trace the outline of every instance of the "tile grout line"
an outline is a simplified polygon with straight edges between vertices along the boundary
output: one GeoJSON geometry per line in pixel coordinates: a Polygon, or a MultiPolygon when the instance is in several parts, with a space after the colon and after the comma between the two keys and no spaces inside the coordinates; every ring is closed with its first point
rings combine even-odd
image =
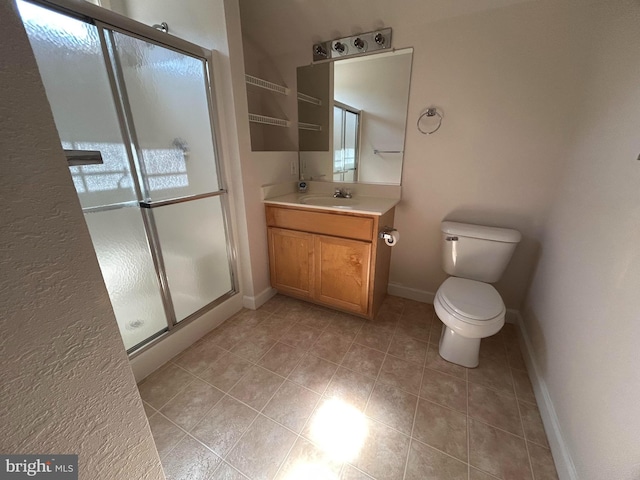
{"type": "MultiPolygon", "coordinates": [[[[293,368],[289,372],[282,383],[262,408],[258,414],[261,415],[295,434],[295,438],[292,444],[282,459],[282,463],[278,467],[272,478],[276,478],[282,469],[299,439],[303,438],[300,433],[294,431],[263,413],[264,409],[268,406],[280,389],[287,381],[291,381],[295,385],[299,384],[288,379],[299,365],[304,357],[306,356],[309,350],[318,340],[328,325],[328,324],[322,329],[320,329],[320,334],[316,340],[308,347],[304,353],[298,360],[293,368]]],[[[307,423],[308,419],[310,418],[323,397],[319,395],[312,409],[310,415],[302,426],[300,431],[302,432],[307,423]]],[[[306,386],[299,385],[299,386],[307,390],[316,394],[318,394],[312,390],[305,387],[306,386]]]]}
{"type": "Polygon", "coordinates": [[[175,444],[171,448],[171,449],[164,454],[161,458],[166,458],[170,453],[174,451],[177,447],[187,436],[190,437],[202,445],[208,450],[214,454],[222,460],[222,456],[221,456],[207,445],[193,435],[188,431],[168,417],[160,412],[155,412],[162,417],[167,421],[180,430],[184,433],[175,444]]]}
{"type": "MultiPolygon", "coordinates": [[[[374,391],[378,383],[382,368],[389,354],[388,353],[399,326],[399,322],[404,313],[404,304],[402,310],[398,316],[397,320],[395,322],[394,330],[388,345],[384,354],[383,360],[378,371],[372,387],[362,412],[364,416],[372,421],[378,421],[371,417],[367,417],[366,412],[368,406],[374,391]]],[[[409,434],[409,443],[405,461],[405,472],[408,461],[411,441],[411,437],[409,434]]],[[[400,433],[406,436],[406,434],[382,422],[378,422],[400,433]]],[[[366,472],[363,472],[372,478],[375,478],[366,472]]],[[[359,471],[363,471],[353,466],[351,466],[359,471]]],[[[420,397],[416,395],[417,400],[420,397]]],[[[425,355],[425,362],[426,360],[426,353],[425,355]]],[[[403,472],[403,479],[404,477],[404,470],[403,472]]],[[[398,358],[392,355],[394,358],[398,358]]]]}
{"type": "Polygon", "coordinates": [[[418,441],[414,436],[414,432],[417,415],[418,410],[421,398],[420,394],[422,391],[426,366],[428,359],[428,355],[431,344],[429,343],[431,339],[431,335],[432,325],[435,314],[436,313],[432,311],[429,330],[429,338],[427,342],[427,351],[425,352],[425,356],[422,368],[422,374],[415,407],[412,425],[409,437],[409,448],[407,454],[403,475],[403,479],[407,478],[406,477],[411,449],[412,444],[414,440],[418,441]]]}
{"type": "Polygon", "coordinates": [[[159,412],[173,400],[187,389],[191,384],[195,382],[195,380],[199,378],[187,370],[176,364],[172,364],[182,370],[188,374],[193,377],[185,386],[178,390],[176,394],[171,397],[158,408],[153,407],[159,412]]]}
{"type": "MultiPolygon", "coordinates": [[[[516,386],[515,378],[513,374],[513,370],[510,365],[511,363],[509,359],[509,352],[507,350],[507,359],[507,363],[509,367],[509,372],[512,383],[516,401],[517,408],[524,439],[525,447],[529,464],[529,469],[531,474],[531,478],[535,480],[535,474],[533,468],[527,437],[519,401],[519,396],[517,391],[516,386]]],[[[503,338],[503,344],[506,351],[507,349],[507,340],[506,335],[503,338]]],[[[516,335],[518,334],[516,331],[516,335]]]]}
{"type": "Polygon", "coordinates": [[[219,470],[225,465],[232,469],[236,472],[241,475],[241,477],[248,480],[252,480],[252,479],[239,470],[229,463],[227,462],[222,458],[221,459],[220,464],[216,467],[213,473],[214,476],[217,476],[218,470],[219,470]]]}
{"type": "MultiPolygon", "coordinates": [[[[223,393],[222,397],[211,406],[202,416],[190,430],[194,429],[203,421],[207,414],[227,396],[233,397],[226,392],[198,376],[175,362],[172,359],[167,362],[187,373],[194,378],[184,387],[180,390],[159,408],[156,411],[152,416],[159,414],[166,420],[182,431],[184,433],[168,451],[162,456],[164,458],[173,452],[182,441],[188,436],[204,446],[222,460],[225,459],[201,441],[188,430],[179,425],[174,421],[165,415],[161,410],[182,393],[192,384],[197,380],[201,381],[223,393]]],[[[238,383],[242,380],[247,373],[246,371],[229,390],[229,391],[238,383]]],[[[240,357],[232,352],[214,344],[229,354],[240,357]]],[[[202,339],[193,344],[201,343],[202,339]]],[[[212,364],[217,362],[219,358],[212,362],[212,364]]],[[[173,358],[179,357],[183,354],[180,354],[173,358]]],[[[238,344],[240,342],[235,342],[234,346],[238,344]]],[[[272,315],[270,314],[268,318],[272,315]]],[[[223,354],[220,358],[224,356],[223,354]]]]}
{"type": "MultiPolygon", "coordinates": [[[[378,380],[382,371],[382,368],[388,356],[388,351],[394,338],[398,328],[398,323],[402,315],[402,311],[396,320],[394,330],[388,345],[384,354],[383,360],[378,371],[375,379],[364,406],[362,413],[365,418],[368,418],[372,421],[377,421],[371,417],[367,417],[366,412],[368,405],[378,383],[378,380]]],[[[394,428],[389,426],[382,422],[379,422],[394,430],[399,431],[394,428]]],[[[366,472],[364,473],[374,479],[374,477],[370,475],[366,472]]],[[[362,471],[356,467],[352,465],[352,467],[360,471],[362,471]]],[[[411,439],[409,436],[409,447],[411,439]]],[[[408,452],[407,450],[407,460],[408,458],[408,452]]],[[[398,432],[404,435],[402,432],[398,432]]],[[[404,311],[404,306],[402,310],[404,311]]],[[[381,350],[373,349],[379,351],[381,350]]],[[[354,340],[355,343],[355,337],[354,340]]],[[[405,463],[406,466],[406,460],[405,463]]]]}
{"type": "MultiPolygon", "coordinates": [[[[297,360],[296,364],[285,377],[264,367],[262,367],[256,363],[254,365],[264,369],[285,379],[261,409],[248,427],[242,434],[236,443],[232,446],[224,457],[224,461],[228,456],[245,436],[257,419],[258,417],[262,416],[289,431],[295,435],[295,439],[291,446],[284,457],[282,462],[278,467],[274,475],[274,479],[278,475],[295,445],[300,438],[306,440],[301,434],[295,431],[275,420],[263,413],[264,410],[273,399],[282,386],[289,378],[313,345],[320,339],[321,333],[315,341],[310,345],[302,356],[297,360]]],[[[314,405],[312,412],[303,425],[301,431],[302,433],[313,413],[322,399],[324,392],[322,393],[314,405]]],[[[229,396],[256,411],[257,410],[229,394],[229,396]]],[[[270,351],[275,347],[275,344],[257,360],[258,362],[270,351]]],[[[331,378],[324,391],[327,389],[329,384],[335,375],[335,371],[331,378]]],[[[318,393],[301,385],[298,385],[316,394],[318,393]]],[[[319,331],[324,332],[330,323],[319,331]]],[[[284,342],[281,342],[285,345],[296,348],[284,342]]],[[[299,323],[299,321],[291,325],[290,328],[299,323]]],[[[244,474],[231,464],[227,462],[234,468],[244,474]]],[[[277,344],[282,336],[276,340],[277,344]]],[[[297,385],[297,382],[291,382],[297,385]]]]}
{"type": "MultiPolygon", "coordinates": [[[[344,368],[344,369],[363,376],[367,378],[373,378],[345,366],[342,363],[347,354],[355,344],[381,352],[380,350],[357,343],[356,341],[358,334],[362,331],[368,320],[364,320],[356,331],[350,344],[345,353],[340,360],[340,363],[333,362],[313,354],[309,353],[311,355],[333,364],[333,365],[337,365],[336,371],[334,372],[322,393],[312,413],[305,422],[301,431],[304,431],[318,405],[324,396],[331,383],[335,377],[339,368],[344,368]]],[[[381,370],[382,364],[377,375],[362,412],[363,416],[366,416],[365,411],[373,391],[375,388],[376,382],[381,370]]],[[[346,467],[348,465],[359,471],[362,471],[348,462],[343,462],[339,474],[341,475],[346,467]]],[[[402,434],[404,432],[400,432],[394,428],[380,422],[397,432],[402,434]]],[[[316,445],[313,441],[308,440],[300,434],[298,436],[316,445]]],[[[397,328],[397,321],[394,330],[394,335],[397,328]]],[[[387,347],[387,352],[390,347],[391,341],[387,347]]],[[[386,357],[386,352],[383,360],[383,364],[386,357]]],[[[371,476],[364,472],[367,476],[371,476]]]]}
{"type": "MultiPolygon", "coordinates": [[[[270,420],[273,420],[256,409],[234,397],[229,393],[226,392],[174,362],[174,359],[172,359],[167,362],[184,371],[194,378],[189,382],[173,396],[159,408],[157,409],[149,404],[150,407],[155,410],[151,416],[158,414],[167,421],[184,433],[176,442],[162,457],[165,458],[172,453],[183,440],[188,436],[203,446],[215,455],[221,460],[221,464],[225,463],[236,470],[239,471],[236,467],[225,461],[226,458],[237,445],[237,443],[241,440],[257,418],[261,415],[270,420]],[[257,412],[256,416],[247,428],[225,455],[220,455],[203,442],[196,437],[189,431],[179,425],[164,414],[160,410],[182,393],[192,384],[197,380],[199,380],[223,393],[222,397],[216,401],[196,423],[190,430],[194,429],[203,421],[207,414],[227,396],[241,403],[251,409],[257,412]]],[[[240,356],[214,343],[214,345],[222,349],[227,353],[243,359],[253,366],[257,366],[263,369],[255,362],[240,356]]],[[[229,392],[247,375],[248,370],[228,389],[229,392]]],[[[270,312],[263,321],[272,317],[275,312],[270,312]]],[[[284,382],[288,378],[267,369],[266,370],[284,378],[284,382]]],[[[277,424],[290,431],[295,434],[297,434],[287,427],[274,421],[277,424]]],[[[271,400],[275,393],[262,408],[264,409],[271,400]]],[[[234,342],[233,348],[243,339],[234,342]]],[[[194,345],[202,342],[202,339],[194,343],[194,345]]],[[[182,354],[178,354],[175,358],[179,358],[182,354]]],[[[220,359],[216,359],[211,364],[215,363],[220,359]]],[[[248,478],[243,472],[239,472],[244,476],[248,478]]],[[[291,328],[296,322],[295,322],[288,327],[291,328]]],[[[220,467],[219,465],[214,472],[220,467]]],[[[147,380],[145,379],[141,384],[147,380]]]]}
{"type": "MultiPolygon", "coordinates": [[[[278,343],[279,338],[270,349],[266,352],[256,361],[252,361],[238,355],[229,350],[228,353],[244,360],[252,365],[247,370],[227,391],[223,391],[224,395],[204,414],[192,429],[195,429],[205,418],[207,414],[213,410],[217,404],[221,402],[226,395],[252,410],[257,412],[256,416],[243,432],[238,439],[224,455],[220,455],[198,439],[188,431],[186,433],[193,438],[206,447],[215,454],[220,457],[222,461],[241,473],[245,477],[249,478],[245,473],[241,471],[226,460],[228,456],[235,448],[249,430],[256,420],[262,413],[261,412],[276,394],[280,387],[276,391],[264,405],[261,410],[258,410],[230,394],[231,390],[242,381],[252,367],[258,367],[278,376],[284,378],[283,384],[286,379],[287,378],[257,364],[257,362],[261,359],[278,343]]],[[[203,379],[199,379],[219,390],[222,391],[221,389],[203,379]]],[[[272,312],[264,321],[272,317],[277,312],[272,312]]],[[[273,421],[277,424],[292,431],[285,426],[273,421]]],[[[239,342],[239,341],[234,344],[233,349],[239,342]]],[[[268,419],[273,420],[265,415],[263,416],[268,419]]],[[[291,328],[297,321],[288,327],[291,328]]],[[[178,443],[184,439],[184,436],[183,436],[178,443]]],[[[217,359],[212,363],[216,363],[218,359],[217,359]]],[[[262,323],[261,321],[259,324],[254,326],[255,327],[262,323]]]]}
{"type": "Polygon", "coordinates": [[[388,356],[388,351],[395,336],[398,327],[396,322],[395,328],[385,352],[384,353],[383,361],[382,362],[374,380],[374,383],[365,403],[364,410],[363,408],[363,413],[365,412],[368,406],[376,386],[379,380],[378,380],[382,371],[382,368],[388,356]]]}
{"type": "MultiPolygon", "coordinates": [[[[251,367],[242,375],[239,378],[225,393],[222,389],[202,378],[177,365],[178,366],[202,381],[210,385],[237,400],[240,401],[228,393],[248,374],[249,369],[254,366],[262,368],[268,371],[281,377],[284,376],[273,371],[258,364],[259,361],[272,350],[279,341],[280,336],[278,339],[274,339],[274,344],[262,355],[258,359],[254,361],[242,356],[237,354],[230,350],[225,350],[230,354],[247,362],[251,364],[251,367]]],[[[252,329],[256,327],[274,315],[278,311],[270,313],[269,317],[253,327],[252,329]]],[[[242,340],[241,338],[239,341],[235,342],[231,348],[235,348],[242,340]]],[[[289,327],[281,336],[289,329],[294,326],[297,322],[295,322],[289,326],[289,327]]],[[[221,357],[213,361],[212,365],[218,362],[221,357]]],[[[272,339],[272,337],[268,337],[272,339]]],[[[288,346],[290,345],[284,344],[288,346]]]]}
{"type": "MultiPolygon", "coordinates": [[[[320,397],[311,414],[306,420],[301,429],[303,433],[310,420],[314,415],[319,404],[323,399],[325,394],[332,382],[341,366],[342,361],[346,355],[346,352],[340,360],[340,364],[339,362],[336,369],[327,383],[323,391],[320,395],[320,397]]],[[[363,322],[355,333],[353,339],[349,345],[347,352],[351,349],[359,332],[364,324],[363,322]]],[[[341,476],[347,462],[342,462],[340,470],[338,474],[341,476]]],[[[313,441],[302,436],[302,433],[297,436],[308,441],[313,445],[317,447],[317,446],[313,441]]],[[[310,348],[310,349],[319,341],[319,337],[310,348]]],[[[282,467],[280,466],[276,475],[276,477],[282,467]]],[[[331,362],[335,365],[337,363],[331,362]]],[[[319,358],[323,357],[316,357],[319,358]]]]}
{"type": "Polygon", "coordinates": [[[514,386],[514,391],[516,394],[516,401],[520,422],[522,428],[525,446],[526,451],[529,464],[529,467],[531,474],[532,479],[535,479],[535,476],[532,463],[531,456],[528,443],[526,436],[526,432],[524,427],[524,423],[520,406],[518,399],[517,391],[515,391],[515,380],[512,373],[510,368],[510,372],[514,386]]]}
{"type": "MultiPolygon", "coordinates": [[[[231,390],[248,374],[249,369],[240,378],[229,390],[229,391],[226,395],[257,412],[257,414],[251,422],[234,443],[222,457],[225,462],[248,478],[250,478],[247,474],[226,460],[244,438],[256,421],[261,415],[271,421],[274,420],[261,413],[264,409],[273,398],[284,382],[288,378],[261,366],[257,363],[273,349],[278,342],[282,335],[298,322],[294,322],[279,338],[275,341],[274,345],[255,362],[251,362],[253,367],[258,367],[263,369],[284,379],[282,383],[260,410],[258,410],[230,394],[231,390]]],[[[274,421],[278,425],[296,434],[296,433],[289,429],[289,428],[274,421]]],[[[295,444],[295,440],[287,453],[287,457],[288,455],[295,444]]],[[[281,464],[276,471],[276,476],[282,466],[281,464]]],[[[286,458],[286,455],[283,460],[283,465],[286,458]]],[[[277,311],[273,313],[274,315],[277,311]]],[[[296,365],[299,363],[300,359],[296,365]]]]}
{"type": "MultiPolygon", "coordinates": [[[[414,437],[411,437],[411,441],[425,446],[429,448],[430,449],[434,450],[443,455],[455,461],[464,465],[468,465],[466,464],[468,463],[455,456],[443,450],[425,442],[418,439],[414,437]]],[[[478,467],[473,467],[476,468],[478,467]]]]}

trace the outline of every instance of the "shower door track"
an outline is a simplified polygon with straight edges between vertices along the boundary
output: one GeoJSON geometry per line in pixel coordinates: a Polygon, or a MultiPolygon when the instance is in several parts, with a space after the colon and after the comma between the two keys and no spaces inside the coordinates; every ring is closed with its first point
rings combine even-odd
{"type": "Polygon", "coordinates": [[[192,43],[87,2],[79,2],[72,0],[27,0],[75,17],[80,17],[97,27],[108,77],[121,132],[123,136],[129,165],[137,181],[133,182],[138,201],[133,201],[94,207],[83,208],[83,212],[104,211],[129,207],[141,207],[143,223],[159,286],[167,323],[167,327],[128,349],[129,358],[133,358],[153,346],[166,337],[238,293],[237,253],[230,221],[230,209],[222,159],[219,152],[217,139],[221,138],[217,123],[211,51],[192,43]],[[114,31],[193,57],[204,62],[204,73],[206,81],[206,93],[215,162],[220,188],[214,191],[162,200],[151,201],[143,196],[142,185],[146,186],[138,143],[121,68],[114,50],[114,31]],[[171,296],[158,233],[151,209],[169,205],[220,196],[230,274],[231,290],[178,321],[171,296]]]}

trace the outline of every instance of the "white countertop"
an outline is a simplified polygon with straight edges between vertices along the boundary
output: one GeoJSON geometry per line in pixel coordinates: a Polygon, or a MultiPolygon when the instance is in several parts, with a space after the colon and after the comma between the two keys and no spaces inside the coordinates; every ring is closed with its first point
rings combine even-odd
{"type": "Polygon", "coordinates": [[[324,201],[333,197],[327,194],[301,193],[288,193],[288,194],[266,198],[262,201],[266,204],[294,206],[313,210],[334,211],[348,213],[356,213],[374,215],[383,215],[400,202],[400,198],[390,198],[354,195],[352,199],[337,199],[336,203],[346,203],[346,205],[332,206],[323,206],[300,202],[306,197],[321,197],[324,201]]]}

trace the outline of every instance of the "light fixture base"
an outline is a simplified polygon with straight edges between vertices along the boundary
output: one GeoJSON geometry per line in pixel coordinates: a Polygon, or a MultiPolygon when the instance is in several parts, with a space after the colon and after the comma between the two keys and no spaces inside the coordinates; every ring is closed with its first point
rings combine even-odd
{"type": "Polygon", "coordinates": [[[338,38],[333,40],[315,43],[312,48],[313,62],[319,62],[331,60],[370,53],[386,49],[390,49],[392,45],[392,28],[384,28],[369,32],[347,37],[338,38]]]}

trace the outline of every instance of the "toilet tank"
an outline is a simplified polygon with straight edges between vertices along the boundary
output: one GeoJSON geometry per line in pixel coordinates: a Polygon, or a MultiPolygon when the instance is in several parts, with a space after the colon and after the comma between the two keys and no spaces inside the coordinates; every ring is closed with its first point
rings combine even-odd
{"type": "Polygon", "coordinates": [[[520,232],[510,229],[484,226],[472,224],[445,221],[441,223],[442,241],[442,259],[443,269],[450,275],[490,283],[498,281],[502,275],[511,258],[517,244],[521,238],[520,232]]]}

